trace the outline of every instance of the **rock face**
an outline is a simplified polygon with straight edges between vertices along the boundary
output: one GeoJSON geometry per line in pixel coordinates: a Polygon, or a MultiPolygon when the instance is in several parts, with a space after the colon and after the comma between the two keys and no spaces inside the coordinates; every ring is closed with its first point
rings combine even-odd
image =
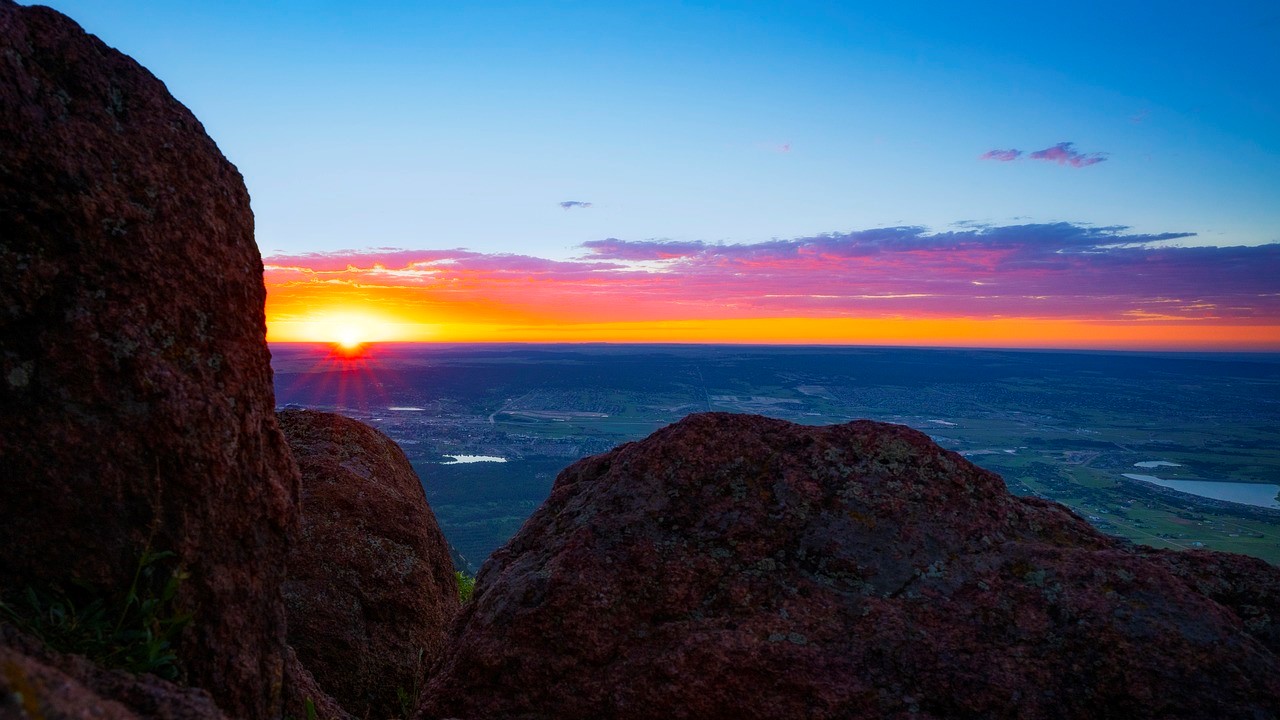
{"type": "Polygon", "coordinates": [[[68,720],[87,717],[126,720],[145,718],[156,720],[227,720],[206,691],[176,685],[150,674],[134,674],[100,668],[78,656],[52,653],[31,638],[10,627],[0,626],[0,718],[43,718],[47,720],[68,720]]]}
{"type": "Polygon", "coordinates": [[[289,642],[321,688],[357,717],[402,717],[402,699],[411,710],[424,683],[426,669],[438,659],[458,607],[456,582],[448,546],[426,501],[420,481],[401,449],[382,433],[356,420],[316,411],[285,410],[278,419],[302,473],[302,535],[289,554],[285,596],[288,608],[289,642]]]}
{"type": "Polygon", "coordinates": [[[1244,624],[1245,630],[1275,655],[1280,658],[1280,574],[1275,567],[1257,558],[1234,554],[1199,550],[1179,552],[1138,547],[1134,551],[1147,555],[1164,566],[1193,590],[1208,597],[1233,612],[1244,624]]]}
{"type": "Polygon", "coordinates": [[[0,461],[0,589],[76,580],[113,591],[128,586],[144,550],[174,552],[190,576],[179,593],[179,605],[195,615],[178,648],[189,681],[212,692],[221,708],[235,717],[269,717],[278,711],[285,628],[281,587],[287,536],[296,521],[297,473],[275,423],[269,356],[264,340],[264,285],[247,192],[238,172],[221,154],[197,120],[149,72],[51,9],[0,2],[0,268],[0,461]]]}
{"type": "Polygon", "coordinates": [[[354,720],[352,716],[333,699],[331,695],[319,686],[314,677],[299,661],[293,648],[286,648],[285,677],[283,692],[283,717],[287,720],[291,718],[304,719],[309,718],[314,714],[319,720],[354,720]]]}
{"type": "MultiPolygon", "coordinates": [[[[548,501],[480,571],[474,601],[462,609],[454,645],[429,687],[422,717],[592,718],[1191,717],[1273,717],[1280,712],[1280,661],[1266,643],[1213,588],[1212,570],[1198,573],[1205,588],[1197,591],[1194,560],[1179,577],[1160,556],[1146,557],[1098,533],[1059,504],[1009,495],[999,477],[937,447],[919,431],[866,421],[816,429],[749,415],[705,414],[689,417],[642,440],[576,463],[560,475],[548,501]]],[[[1257,583],[1239,591],[1255,600],[1266,591],[1257,583]]],[[[1273,583],[1280,570],[1250,564],[1273,583]]]]}

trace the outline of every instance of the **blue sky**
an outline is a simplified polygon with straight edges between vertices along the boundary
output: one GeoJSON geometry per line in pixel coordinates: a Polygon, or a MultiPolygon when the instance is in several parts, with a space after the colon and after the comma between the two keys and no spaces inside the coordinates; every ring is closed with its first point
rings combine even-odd
{"type": "Polygon", "coordinates": [[[907,225],[945,231],[960,222],[1000,225],[1059,222],[1132,228],[1133,233],[1196,233],[1182,244],[1255,245],[1280,241],[1280,5],[1274,2],[922,3],[499,3],[114,0],[54,0],[48,3],[148,67],[193,111],[244,175],[253,198],[260,248],[268,255],[374,248],[455,248],[562,259],[583,255],[582,243],[606,238],[744,243],[907,225]],[[1031,156],[1064,142],[1096,163],[1081,166],[1031,156]],[[979,159],[990,150],[1022,150],[1011,162],[979,159]]]}

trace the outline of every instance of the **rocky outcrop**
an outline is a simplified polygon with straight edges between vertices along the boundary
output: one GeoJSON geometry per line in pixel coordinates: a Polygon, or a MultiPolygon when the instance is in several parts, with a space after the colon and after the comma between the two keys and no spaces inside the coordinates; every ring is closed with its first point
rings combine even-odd
{"type": "Polygon", "coordinates": [[[212,692],[222,710],[239,717],[269,717],[278,712],[285,630],[281,596],[287,536],[296,521],[297,474],[275,423],[269,356],[264,340],[262,268],[245,183],[195,119],[150,73],[53,10],[0,0],[0,268],[0,458],[0,587],[11,591],[74,579],[111,594],[127,587],[144,554],[170,550],[188,575],[178,594],[179,609],[194,615],[177,648],[189,681],[212,692]]]}
{"type": "Polygon", "coordinates": [[[1134,548],[1160,563],[1194,591],[1207,597],[1228,609],[1242,621],[1244,630],[1274,654],[1280,658],[1280,574],[1275,567],[1260,559],[1236,554],[1199,550],[1177,551],[1134,548]]]}
{"type": "Polygon", "coordinates": [[[117,720],[133,720],[143,718],[154,720],[227,720],[206,691],[177,685],[150,674],[136,674],[101,668],[79,656],[58,654],[50,651],[36,640],[9,627],[0,626],[0,718],[42,718],[46,720],[69,720],[89,717],[117,720]]]}
{"type": "MultiPolygon", "coordinates": [[[[1271,717],[1280,712],[1280,661],[1212,587],[1198,589],[1158,558],[1146,557],[1098,533],[1059,504],[1010,496],[1001,480],[907,428],[864,421],[818,429],[754,416],[694,415],[643,440],[579,462],[561,473],[547,502],[481,570],[473,601],[463,608],[454,645],[429,688],[422,717],[594,718],[1181,717],[1271,717]]],[[[1276,578],[1280,570],[1251,563],[1250,571],[1276,578]]]]}
{"type": "Polygon", "coordinates": [[[397,716],[428,681],[421,717],[597,718],[1170,717],[1259,718],[1280,716],[1280,570],[1259,561],[1212,553],[1176,554],[1121,546],[1055,503],[1009,496],[1000,480],[906,428],[865,422],[816,429],[748,415],[701,414],[564,471],[547,502],[484,568],[446,648],[445,631],[458,608],[451,559],[413,471],[394,443],[361,423],[315,412],[281,415],[307,478],[301,543],[289,550],[298,519],[299,474],[276,423],[264,326],[262,270],[244,183],[196,121],[149,73],[52,10],[0,0],[0,265],[8,273],[0,288],[0,599],[6,624],[0,624],[0,717],[159,719],[397,716]],[[87,610],[77,631],[105,658],[144,645],[130,667],[162,667],[193,687],[101,666],[68,647],[60,653],[16,628],[66,636],[65,616],[23,616],[15,596],[87,610]],[[149,631],[179,627],[174,656],[149,631]]]}
{"type": "Polygon", "coordinates": [[[288,609],[289,643],[320,686],[356,717],[400,717],[415,706],[428,667],[438,659],[459,604],[450,550],[426,501],[421,483],[401,449],[385,435],[358,421],[328,413],[286,409],[278,419],[302,473],[302,534],[290,553],[285,595],[288,609]]]}

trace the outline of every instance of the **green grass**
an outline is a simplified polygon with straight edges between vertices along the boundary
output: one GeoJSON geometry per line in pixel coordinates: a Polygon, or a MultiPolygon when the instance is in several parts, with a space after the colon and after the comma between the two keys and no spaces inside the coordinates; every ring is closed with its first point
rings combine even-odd
{"type": "Polygon", "coordinates": [[[458,595],[460,602],[465,604],[471,600],[474,594],[475,578],[461,571],[455,571],[455,575],[457,582],[458,595]]]}
{"type": "Polygon", "coordinates": [[[174,554],[167,551],[155,552],[144,550],[137,564],[131,585],[124,591],[108,591],[85,584],[55,585],[39,588],[28,585],[16,597],[0,600],[0,616],[58,652],[80,654],[100,665],[136,673],[150,673],[176,681],[182,674],[182,667],[174,651],[174,641],[192,617],[176,609],[175,596],[189,574],[173,562],[174,554]]]}

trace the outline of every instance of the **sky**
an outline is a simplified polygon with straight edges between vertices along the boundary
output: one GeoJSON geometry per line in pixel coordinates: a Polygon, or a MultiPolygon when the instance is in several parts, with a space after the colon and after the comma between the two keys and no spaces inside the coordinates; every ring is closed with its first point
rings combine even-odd
{"type": "Polygon", "coordinates": [[[1280,6],[1273,1],[1163,2],[488,2],[484,3],[191,0],[53,0],[48,3],[150,69],[187,105],[246,179],[266,270],[270,340],[766,342],[1280,351],[1280,6]]]}

